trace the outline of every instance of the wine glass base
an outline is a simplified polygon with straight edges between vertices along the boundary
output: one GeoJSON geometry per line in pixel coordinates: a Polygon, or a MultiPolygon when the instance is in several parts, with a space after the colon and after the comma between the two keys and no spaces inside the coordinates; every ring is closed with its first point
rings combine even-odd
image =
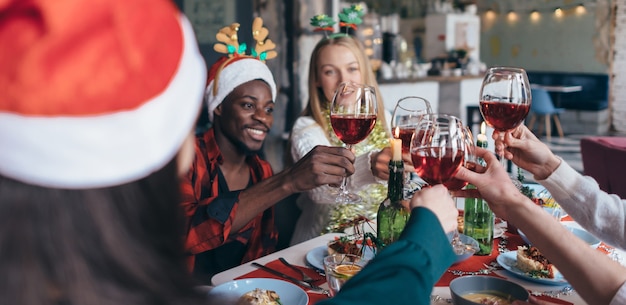
{"type": "Polygon", "coordinates": [[[336,197],[335,202],[338,203],[346,204],[353,203],[357,203],[362,201],[362,199],[359,195],[351,193],[345,192],[341,193],[336,197]]]}

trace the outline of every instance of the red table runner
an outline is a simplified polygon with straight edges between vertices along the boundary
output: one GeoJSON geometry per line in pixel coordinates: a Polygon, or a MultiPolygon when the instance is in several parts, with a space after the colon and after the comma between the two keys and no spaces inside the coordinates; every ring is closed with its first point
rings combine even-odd
{"type": "MultiPolygon", "coordinates": [[[[482,269],[486,269],[491,263],[495,261],[499,253],[498,247],[501,243],[502,238],[497,238],[494,242],[494,246],[491,255],[487,256],[474,256],[467,260],[451,266],[438,281],[434,286],[441,287],[447,287],[452,280],[463,275],[454,275],[451,270],[463,272],[478,272],[482,269]]],[[[301,278],[301,275],[283,264],[277,260],[273,260],[265,265],[296,278],[301,278]]],[[[517,250],[517,247],[525,244],[521,237],[516,234],[507,233],[504,234],[507,241],[506,248],[513,251],[517,250]]],[[[266,278],[283,279],[265,271],[258,269],[238,277],[237,279],[250,278],[266,278]]],[[[312,269],[307,267],[295,266],[317,281],[312,284],[320,286],[326,282],[325,278],[312,269]]],[[[314,304],[318,301],[327,298],[324,294],[313,292],[307,292],[309,299],[309,304],[314,304]]],[[[573,305],[572,303],[564,300],[547,296],[536,296],[537,298],[557,304],[573,305]]],[[[606,249],[610,247],[605,245],[597,250],[607,253],[606,249]]],[[[489,276],[501,277],[490,272],[489,276]]],[[[302,287],[305,291],[307,287],[302,287]]]]}

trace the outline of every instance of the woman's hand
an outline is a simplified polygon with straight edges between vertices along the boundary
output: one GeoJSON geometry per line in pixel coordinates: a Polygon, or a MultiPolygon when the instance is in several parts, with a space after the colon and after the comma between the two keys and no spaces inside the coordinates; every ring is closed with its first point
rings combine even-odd
{"type": "Polygon", "coordinates": [[[518,166],[528,171],[533,174],[536,180],[545,180],[560,164],[561,160],[553,154],[549,148],[543,143],[524,125],[521,125],[510,131],[504,132],[504,138],[501,137],[502,132],[494,131],[492,136],[495,141],[496,153],[504,153],[505,158],[512,160],[518,166]]]}
{"type": "MultiPolygon", "coordinates": [[[[382,180],[389,180],[389,162],[392,157],[392,152],[390,147],[386,147],[380,151],[372,154],[370,162],[371,162],[371,170],[373,175],[378,178],[382,180]]],[[[410,155],[410,154],[402,154],[402,158],[404,162],[404,171],[407,173],[415,172],[410,155]]]]}
{"type": "Polygon", "coordinates": [[[371,170],[373,175],[378,178],[385,181],[389,179],[389,162],[392,157],[392,152],[390,147],[386,147],[378,152],[372,153],[370,163],[371,161],[371,170]]]}

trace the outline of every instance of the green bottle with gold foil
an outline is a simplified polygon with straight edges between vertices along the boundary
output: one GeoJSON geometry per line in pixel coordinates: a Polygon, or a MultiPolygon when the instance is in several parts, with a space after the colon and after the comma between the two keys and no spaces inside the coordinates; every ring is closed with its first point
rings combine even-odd
{"type": "MultiPolygon", "coordinates": [[[[476,255],[488,255],[492,254],[494,234],[494,215],[485,200],[478,198],[466,198],[464,208],[464,234],[477,240],[480,248],[476,255]]],[[[487,141],[482,132],[477,138],[478,138],[476,146],[478,147],[487,148],[487,141]]],[[[485,165],[483,159],[475,160],[482,165],[485,165]]],[[[468,189],[475,188],[475,185],[469,184],[466,188],[468,189]]]]}
{"type": "MultiPolygon", "coordinates": [[[[377,215],[377,238],[386,246],[396,241],[399,237],[409,219],[410,213],[402,204],[403,197],[404,177],[404,164],[397,152],[389,163],[389,167],[388,194],[386,199],[380,204],[377,215]]],[[[393,151],[394,146],[391,147],[393,151]]]]}

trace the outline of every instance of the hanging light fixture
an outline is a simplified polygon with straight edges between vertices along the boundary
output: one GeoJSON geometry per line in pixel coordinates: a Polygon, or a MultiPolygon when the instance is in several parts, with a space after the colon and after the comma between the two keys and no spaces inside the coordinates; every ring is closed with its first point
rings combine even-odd
{"type": "Polygon", "coordinates": [[[554,13],[557,18],[561,18],[563,16],[563,12],[561,8],[559,7],[557,7],[554,12],[554,13]]]}
{"type": "Polygon", "coordinates": [[[534,22],[536,22],[540,20],[541,14],[535,9],[533,9],[530,14],[529,16],[531,21],[534,22]]]}

